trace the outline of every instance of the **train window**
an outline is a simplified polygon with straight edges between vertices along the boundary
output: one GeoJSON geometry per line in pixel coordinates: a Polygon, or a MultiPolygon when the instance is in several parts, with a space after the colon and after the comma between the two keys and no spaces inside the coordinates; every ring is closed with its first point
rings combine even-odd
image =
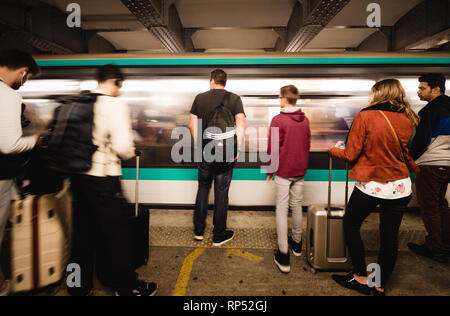
{"type": "MultiPolygon", "coordinates": [[[[246,151],[264,153],[267,149],[268,128],[272,118],[280,113],[279,88],[292,83],[299,88],[301,96],[298,105],[310,120],[312,133],[312,151],[325,151],[339,140],[345,140],[354,117],[368,102],[370,89],[376,81],[368,79],[351,79],[329,78],[302,79],[282,78],[273,79],[247,78],[230,80],[226,89],[242,96],[247,118],[246,151]]],[[[120,98],[130,106],[136,138],[139,147],[147,149],[151,154],[151,163],[155,165],[164,165],[173,164],[170,157],[171,146],[179,140],[170,138],[175,127],[188,125],[189,113],[195,95],[209,89],[209,80],[195,78],[191,79],[171,77],[154,79],[131,79],[124,82],[120,98]]],[[[26,83],[20,90],[29,111],[41,126],[50,121],[54,109],[57,105],[55,95],[74,94],[84,90],[90,90],[96,88],[96,82],[91,80],[33,80],[26,83]]],[[[419,100],[416,93],[418,84],[417,78],[401,78],[414,110],[418,111],[426,104],[419,100]]]]}

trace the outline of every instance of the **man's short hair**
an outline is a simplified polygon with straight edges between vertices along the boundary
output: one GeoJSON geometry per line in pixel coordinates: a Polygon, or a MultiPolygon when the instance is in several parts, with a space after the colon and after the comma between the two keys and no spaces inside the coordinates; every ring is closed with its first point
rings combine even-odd
{"type": "Polygon", "coordinates": [[[97,71],[96,80],[101,83],[111,79],[115,79],[117,80],[124,81],[125,77],[123,73],[119,67],[111,64],[110,64],[103,66],[99,67],[97,71]]]}
{"type": "Polygon", "coordinates": [[[0,52],[0,67],[6,67],[11,70],[16,70],[23,67],[27,67],[29,69],[28,72],[34,76],[40,75],[40,68],[37,64],[33,57],[29,53],[19,50],[12,49],[8,50],[4,50],[0,52]]]}
{"type": "Polygon", "coordinates": [[[299,98],[299,92],[297,88],[293,85],[287,85],[289,86],[285,86],[280,89],[280,97],[285,98],[289,101],[287,102],[292,105],[296,105],[297,101],[299,98]]]}
{"type": "Polygon", "coordinates": [[[419,82],[426,82],[431,88],[432,89],[439,87],[442,94],[445,94],[446,88],[446,78],[443,74],[437,73],[431,73],[424,75],[419,78],[419,82]]]}
{"type": "Polygon", "coordinates": [[[218,69],[213,71],[212,71],[211,75],[210,80],[214,80],[215,83],[219,85],[226,86],[227,80],[227,75],[224,70],[218,69]]]}

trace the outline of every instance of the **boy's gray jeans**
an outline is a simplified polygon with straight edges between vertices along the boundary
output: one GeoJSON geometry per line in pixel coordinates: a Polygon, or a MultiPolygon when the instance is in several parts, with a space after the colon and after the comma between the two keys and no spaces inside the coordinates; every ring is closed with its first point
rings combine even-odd
{"type": "MultiPolygon", "coordinates": [[[[10,214],[11,200],[14,181],[12,180],[1,180],[0,183],[0,251],[3,240],[6,226],[10,214]]],[[[5,281],[3,273],[0,266],[0,286],[5,281]]],[[[1,252],[0,255],[1,257],[1,252]]]]}
{"type": "Polygon", "coordinates": [[[281,253],[288,254],[288,220],[289,208],[292,213],[292,237],[295,242],[300,242],[302,238],[303,219],[302,208],[304,181],[304,177],[286,178],[275,176],[276,190],[276,221],[278,241],[278,246],[281,253]]]}

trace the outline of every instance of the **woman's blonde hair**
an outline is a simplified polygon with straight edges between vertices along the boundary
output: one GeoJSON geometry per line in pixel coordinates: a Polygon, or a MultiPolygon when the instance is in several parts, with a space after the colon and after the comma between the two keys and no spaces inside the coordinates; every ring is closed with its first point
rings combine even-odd
{"type": "Polygon", "coordinates": [[[387,79],[377,82],[372,88],[372,97],[370,102],[368,106],[369,107],[379,104],[388,103],[397,108],[399,113],[404,110],[406,114],[416,127],[419,123],[419,116],[413,111],[407,98],[406,93],[404,89],[399,80],[395,79],[387,79]]]}

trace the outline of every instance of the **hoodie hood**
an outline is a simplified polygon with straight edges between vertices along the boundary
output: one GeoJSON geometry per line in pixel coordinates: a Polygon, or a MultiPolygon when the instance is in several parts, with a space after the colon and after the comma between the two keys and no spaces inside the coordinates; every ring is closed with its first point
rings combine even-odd
{"type": "Polygon", "coordinates": [[[284,110],[283,108],[280,114],[284,117],[288,117],[293,120],[297,122],[303,122],[305,119],[305,114],[301,109],[297,108],[285,108],[284,110]]]}

